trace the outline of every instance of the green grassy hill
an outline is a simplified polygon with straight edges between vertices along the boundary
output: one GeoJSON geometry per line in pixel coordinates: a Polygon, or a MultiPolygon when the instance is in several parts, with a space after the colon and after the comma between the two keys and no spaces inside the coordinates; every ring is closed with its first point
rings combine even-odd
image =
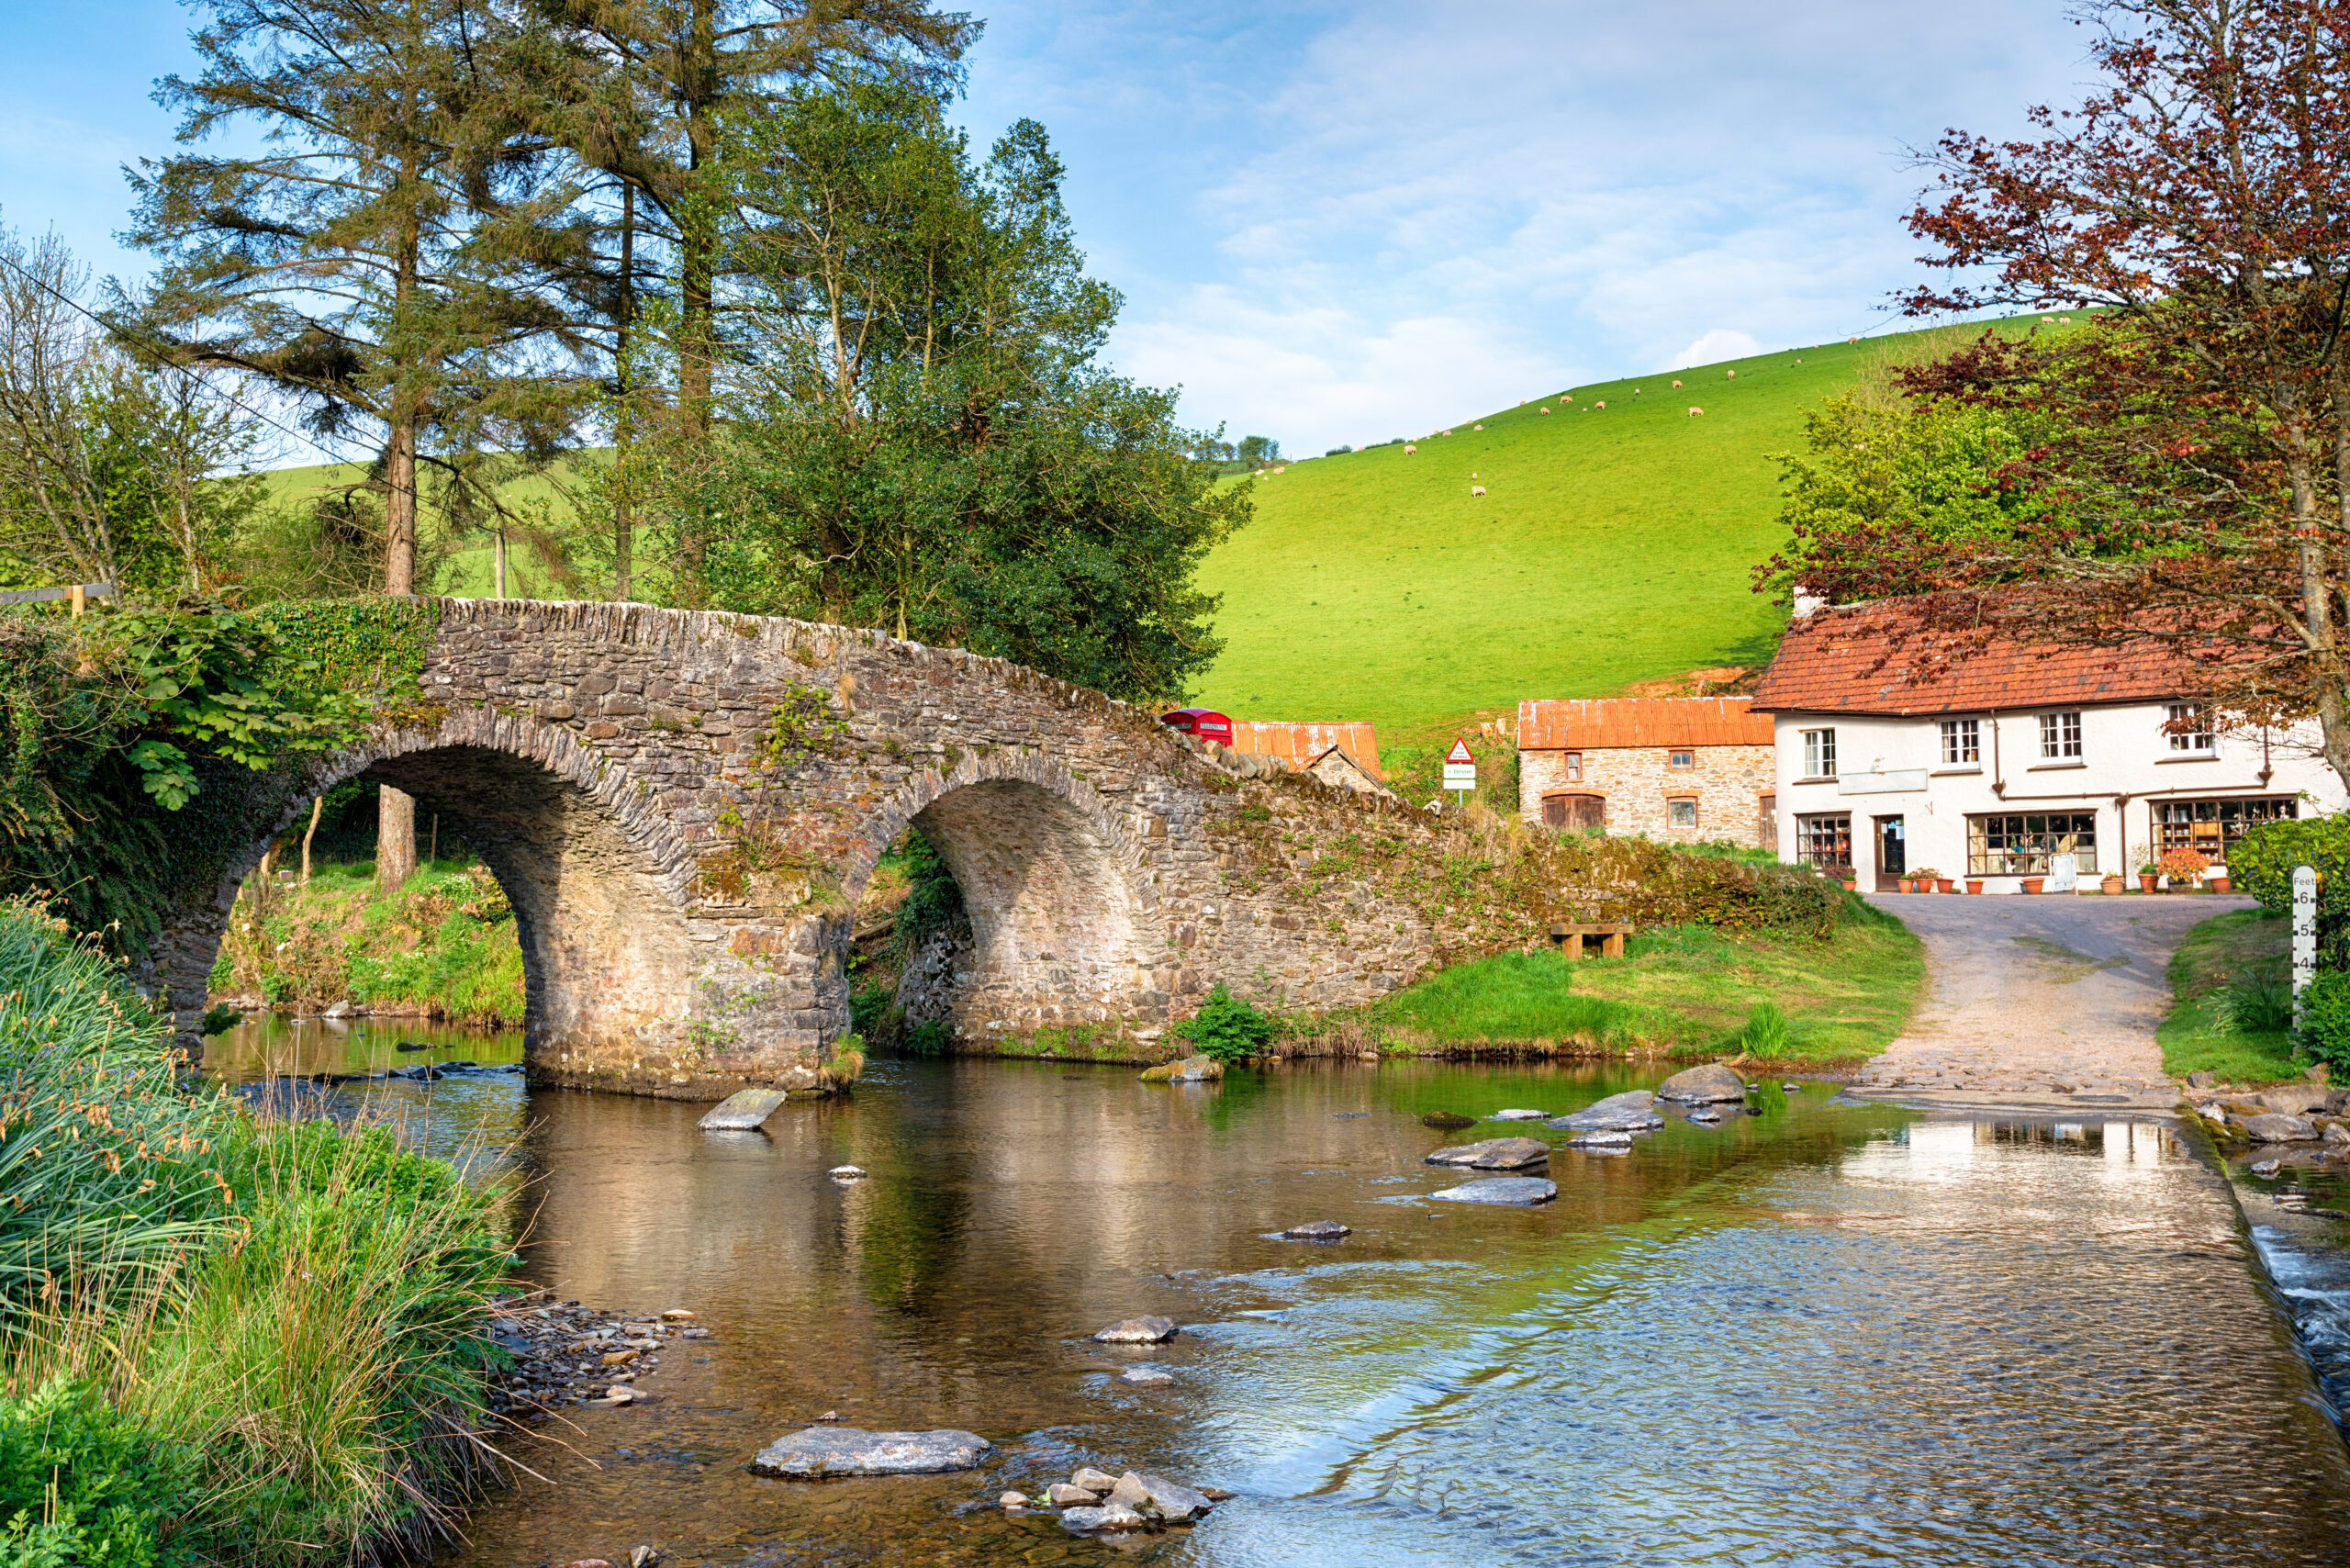
{"type": "Polygon", "coordinates": [[[1228,646],[1198,694],[1205,704],[1256,719],[1371,719],[1398,744],[1429,740],[1483,713],[1506,715],[1521,699],[1606,695],[1630,685],[1701,667],[1766,660],[1784,622],[1783,612],[1750,588],[1751,569],[1780,543],[1776,453],[1800,449],[1802,413],[1889,353],[1885,340],[1811,347],[1688,370],[1572,387],[1572,402],[1555,398],[1468,419],[1416,442],[1300,462],[1256,482],[1257,519],[1207,562],[1202,585],[1224,598],[1216,626],[1228,646]]]}

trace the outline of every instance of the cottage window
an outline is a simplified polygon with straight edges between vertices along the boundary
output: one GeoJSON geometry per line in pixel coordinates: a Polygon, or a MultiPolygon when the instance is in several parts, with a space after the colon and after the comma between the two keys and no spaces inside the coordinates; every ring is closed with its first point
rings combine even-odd
{"type": "Polygon", "coordinates": [[[1979,721],[1974,718],[1942,720],[1940,729],[1942,767],[1952,767],[1980,766],[1980,742],[1979,721]]]}
{"type": "Polygon", "coordinates": [[[1563,754],[1564,765],[1564,778],[1570,782],[1581,782],[1583,778],[1583,759],[1580,752],[1570,751],[1563,754]]]}
{"type": "Polygon", "coordinates": [[[1852,865],[1851,814],[1841,813],[1798,814],[1796,819],[1796,853],[1798,862],[1818,868],[1844,867],[1852,865]]]}
{"type": "Polygon", "coordinates": [[[2225,861],[2228,850],[2242,838],[2246,829],[2258,823],[2294,819],[2298,813],[2296,799],[2288,797],[2242,800],[2162,801],[2154,804],[2155,854],[2181,847],[2199,849],[2217,861],[2225,861]]]}
{"type": "Polygon", "coordinates": [[[2177,702],[2166,705],[2166,736],[2169,751],[2174,754],[2207,755],[2215,751],[2215,735],[2199,704],[2177,702]]]}
{"type": "Polygon", "coordinates": [[[1676,769],[1686,769],[1695,767],[1695,755],[1693,750],[1673,750],[1668,753],[1668,767],[1676,769]]]}
{"type": "Polygon", "coordinates": [[[1804,757],[1804,773],[1807,778],[1827,778],[1834,775],[1837,767],[1835,729],[1803,730],[1804,757]]]}
{"type": "Polygon", "coordinates": [[[1698,823],[1697,800],[1688,798],[1675,798],[1668,801],[1668,824],[1673,827],[1696,827],[1698,823]]]}
{"type": "Polygon", "coordinates": [[[2084,875],[2097,873],[2096,812],[1968,815],[1968,875],[1973,876],[2045,876],[2053,855],[2075,855],[2077,870],[2084,875]]]}
{"type": "Polygon", "coordinates": [[[2083,756],[2081,713],[2077,711],[2039,714],[2040,755],[2043,760],[2080,760],[2083,756]]]}

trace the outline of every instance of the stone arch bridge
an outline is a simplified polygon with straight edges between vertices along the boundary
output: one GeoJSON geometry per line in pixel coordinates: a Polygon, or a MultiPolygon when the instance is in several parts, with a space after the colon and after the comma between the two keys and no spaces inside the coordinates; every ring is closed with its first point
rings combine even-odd
{"type": "MultiPolygon", "coordinates": [[[[885,847],[910,824],[924,832],[961,884],[973,929],[944,1000],[960,1048],[983,1050],[1049,1029],[1139,1058],[1165,1055],[1162,1033],[1218,980],[1277,991],[1293,1004],[1320,1008],[1372,999],[1412,979],[1433,950],[1427,920],[1407,903],[1370,891],[1312,913],[1258,891],[1219,826],[1238,805],[1234,772],[1147,712],[1009,663],[823,624],[636,606],[442,599],[422,673],[429,726],[381,731],[355,749],[256,778],[215,877],[182,890],[140,977],[189,1026],[206,1006],[206,986],[240,884],[316,793],[355,776],[406,790],[485,859],[514,907],[527,972],[526,1058],[533,1081],[689,1099],[715,1099],[748,1084],[812,1085],[821,1054],[850,1026],[845,959],[856,903],[885,847]]],[[[1336,809],[1395,819],[1406,813],[1294,779],[1336,809]]]]}

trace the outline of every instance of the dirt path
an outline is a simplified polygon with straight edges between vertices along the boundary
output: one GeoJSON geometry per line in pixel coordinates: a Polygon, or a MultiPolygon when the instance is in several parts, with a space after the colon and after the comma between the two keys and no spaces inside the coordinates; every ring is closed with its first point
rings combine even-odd
{"type": "Polygon", "coordinates": [[[2250,900],[2205,896],[2148,897],[1885,895],[1871,901],[1898,915],[1926,944],[1929,995],[1907,1031],[1857,1075],[1850,1090],[1854,1095],[1949,1109],[2090,1110],[2099,1107],[2169,1111],[2179,1092],[2164,1072],[2154,1031],[2173,1000],[2164,968],[2190,927],[2227,910],[2253,907],[2250,900]]]}

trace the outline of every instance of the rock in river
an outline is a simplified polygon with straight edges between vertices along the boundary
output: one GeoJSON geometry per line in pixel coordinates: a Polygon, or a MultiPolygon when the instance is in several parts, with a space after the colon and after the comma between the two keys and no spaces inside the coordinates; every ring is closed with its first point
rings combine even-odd
{"type": "Polygon", "coordinates": [[[1600,1151],[1628,1151],[1631,1144],[1631,1133],[1621,1129],[1604,1128],[1579,1133],[1569,1140],[1569,1148],[1600,1151]]]}
{"type": "Polygon", "coordinates": [[[1292,1226],[1281,1233],[1284,1239],[1317,1241],[1335,1241],[1351,1234],[1351,1227],[1338,1222],[1328,1220],[1316,1220],[1292,1226]]]}
{"type": "Polygon", "coordinates": [[[1125,1369],[1119,1373],[1119,1381],[1128,1385],[1139,1387],[1159,1387],[1171,1385],[1175,1381],[1171,1374],[1155,1369],[1136,1367],[1125,1369]]]}
{"type": "Polygon", "coordinates": [[[1126,1319],[1104,1327],[1092,1336],[1095,1340],[1109,1343],[1158,1343],[1173,1338],[1179,1327],[1172,1320],[1158,1316],[1145,1316],[1126,1319]]]}
{"type": "Polygon", "coordinates": [[[1438,1111],[1425,1114],[1420,1119],[1422,1125],[1442,1130],[1456,1130],[1474,1126],[1474,1118],[1447,1111],[1438,1111]]]}
{"type": "Polygon", "coordinates": [[[1658,1098],[1683,1103],[1718,1103],[1743,1100],[1748,1086],[1740,1075],[1729,1068],[1717,1063],[1690,1069],[1669,1077],[1656,1091],[1658,1098]]]}
{"type": "Polygon", "coordinates": [[[1556,1184],[1545,1179],[1512,1177],[1479,1180],[1429,1194],[1433,1199],[1485,1204],[1532,1205],[1549,1202],[1556,1197],[1556,1184]]]}
{"type": "Polygon", "coordinates": [[[1425,1157],[1425,1164],[1492,1170],[1519,1169],[1545,1162],[1549,1157],[1550,1146],[1538,1139],[1522,1137],[1487,1140],[1439,1149],[1425,1157]]]}
{"type": "Polygon", "coordinates": [[[756,1130],[789,1099],[786,1091],[772,1089],[750,1089],[739,1092],[724,1100],[700,1118],[698,1126],[702,1130],[756,1130]]]}
{"type": "Polygon", "coordinates": [[[1532,1121],[1542,1120],[1548,1113],[1534,1109],[1505,1109],[1493,1114],[1489,1119],[1503,1121],[1532,1121]]]}
{"type": "Polygon", "coordinates": [[[1638,1131],[1662,1126],[1662,1118],[1654,1113],[1654,1095],[1647,1090],[1636,1090],[1607,1097],[1574,1113],[1550,1120],[1549,1126],[1577,1131],[1609,1129],[1638,1131]]]}
{"type": "Polygon", "coordinates": [[[2316,1141],[2321,1134],[2314,1124],[2300,1116],[2282,1114],[2266,1114],[2252,1116],[2243,1124],[2245,1131],[2255,1142],[2274,1143],[2316,1141]]]}
{"type": "Polygon", "coordinates": [[[974,1468],[993,1447],[989,1441],[970,1432],[949,1428],[923,1432],[870,1432],[848,1427],[822,1427],[787,1435],[759,1452],[747,1467],[755,1473],[805,1478],[901,1473],[928,1473],[974,1468]]]}
{"type": "Polygon", "coordinates": [[[1204,1054],[1192,1056],[1177,1062],[1162,1064],[1147,1070],[1140,1075],[1143,1081],[1205,1081],[1222,1079],[1225,1071],[1224,1063],[1204,1054]]]}

